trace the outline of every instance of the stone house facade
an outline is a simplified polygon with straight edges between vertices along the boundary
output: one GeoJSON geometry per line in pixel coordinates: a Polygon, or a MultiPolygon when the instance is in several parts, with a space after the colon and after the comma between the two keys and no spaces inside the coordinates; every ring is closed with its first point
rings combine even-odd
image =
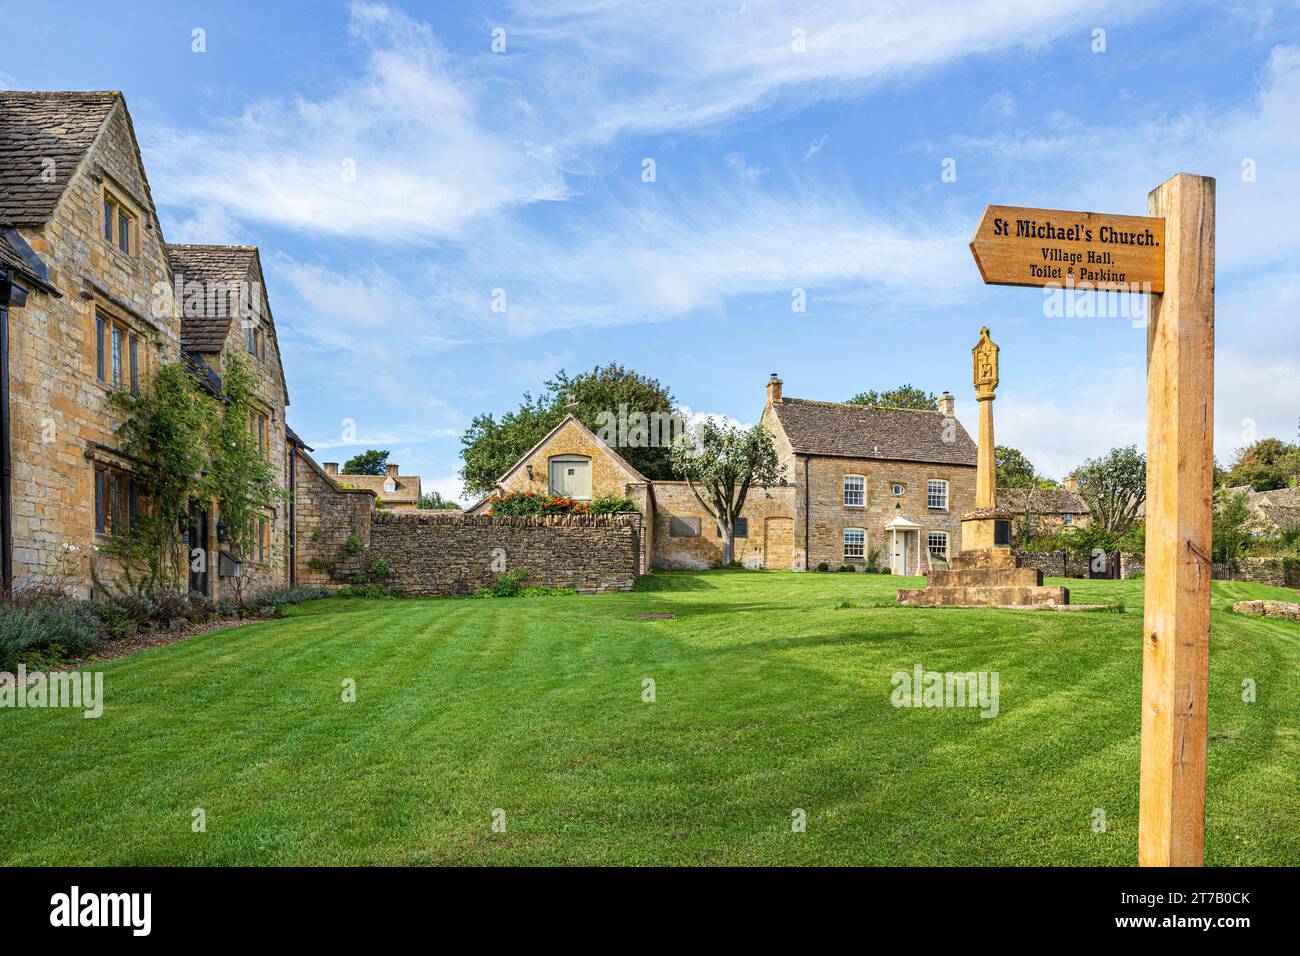
{"type": "MultiPolygon", "coordinates": [[[[251,246],[167,244],[166,248],[173,273],[173,295],[182,317],[180,350],[192,362],[200,361],[220,379],[226,354],[238,354],[253,370],[258,379],[257,407],[250,415],[249,430],[271,465],[277,488],[288,489],[288,445],[286,437],[286,410],[289,400],[277,336],[258,249],[251,246]]],[[[191,575],[190,588],[216,598],[235,592],[233,573],[237,566],[244,590],[280,586],[287,584],[288,501],[280,500],[271,505],[250,530],[250,554],[233,555],[222,533],[223,526],[215,502],[197,506],[190,523],[190,547],[201,546],[219,559],[209,566],[207,575],[191,575]]]]}
{"type": "Polygon", "coordinates": [[[120,420],[107,400],[113,389],[138,389],[161,363],[175,360],[180,354],[180,319],[173,309],[159,307],[155,292],[170,285],[172,271],[126,104],[119,93],[0,93],[0,231],[10,259],[20,259],[40,282],[28,282],[24,306],[8,309],[8,369],[3,383],[10,424],[5,451],[12,469],[5,502],[10,525],[6,547],[6,583],[19,588],[69,579],[80,588],[89,588],[90,563],[100,561],[94,549],[115,522],[128,521],[139,491],[132,477],[133,463],[117,449],[114,431],[120,420]]]}
{"type": "MultiPolygon", "coordinates": [[[[118,92],[64,93],[0,92],[0,279],[7,343],[2,402],[8,413],[2,445],[9,476],[3,487],[4,585],[13,589],[56,583],[83,595],[93,593],[92,580],[111,581],[121,573],[100,549],[148,503],[147,491],[136,479],[137,464],[120,449],[115,432],[122,418],[108,400],[114,391],[140,392],[162,366],[183,361],[210,390],[219,390],[222,349],[244,347],[248,335],[256,339],[262,409],[250,429],[261,429],[262,443],[283,486],[287,460],[284,414],[288,399],[257,249],[249,247],[170,246],[165,242],[126,102],[118,92]],[[229,283],[247,291],[250,314],[242,319],[209,311],[206,298],[186,314],[186,282],[229,283]]],[[[268,512],[252,570],[258,586],[284,582],[287,503],[268,512]]],[[[228,592],[221,579],[218,515],[199,504],[184,536],[203,540],[209,557],[203,579],[187,582],[215,598],[228,592]]]]}
{"type": "Polygon", "coordinates": [[[760,423],[773,434],[780,462],[795,490],[793,515],[793,567],[806,568],[869,565],[872,558],[895,573],[914,574],[927,572],[935,561],[946,561],[960,549],[961,515],[974,507],[976,445],[955,416],[952,396],[945,392],[936,411],[873,407],[784,397],[782,381],[774,375],[767,384],[767,399],[760,423]]]}

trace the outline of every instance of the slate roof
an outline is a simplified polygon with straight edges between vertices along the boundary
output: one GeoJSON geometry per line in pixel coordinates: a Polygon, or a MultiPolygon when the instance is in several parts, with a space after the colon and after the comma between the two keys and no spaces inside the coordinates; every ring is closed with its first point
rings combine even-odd
{"type": "Polygon", "coordinates": [[[945,417],[941,412],[868,406],[848,403],[832,403],[793,398],[786,398],[771,406],[795,453],[870,459],[895,460],[976,466],[977,446],[960,423],[956,421],[955,434],[945,435],[945,417]]]}
{"type": "MultiPolygon", "coordinates": [[[[212,284],[233,284],[247,281],[257,257],[257,248],[250,246],[167,244],[166,248],[175,278],[184,283],[198,282],[208,288],[212,284]]],[[[210,307],[214,304],[209,302],[200,315],[182,314],[181,344],[184,351],[218,355],[224,347],[234,315],[230,309],[210,307]]],[[[182,285],[182,301],[178,304],[184,309],[184,289],[182,285]]]]}
{"type": "MultiPolygon", "coordinates": [[[[197,282],[209,287],[209,283],[228,284],[248,281],[254,272],[265,282],[265,273],[261,266],[258,246],[175,244],[167,243],[166,250],[175,279],[181,283],[181,300],[178,305],[182,312],[181,347],[183,352],[210,355],[220,354],[229,335],[231,323],[236,316],[230,308],[214,308],[212,302],[197,315],[186,315],[185,284],[197,282]]],[[[267,337],[273,343],[285,391],[285,405],[289,404],[287,385],[276,331],[268,296],[264,302],[267,337]]],[[[262,293],[267,294],[263,284],[262,293]]]]}
{"type": "Polygon", "coordinates": [[[0,224],[37,226],[48,221],[71,178],[120,96],[118,92],[34,92],[0,91],[0,224]]]}
{"type": "MultiPolygon", "coordinates": [[[[1078,494],[1059,488],[1036,488],[1030,501],[1033,511],[1038,514],[1088,514],[1091,510],[1078,494]]],[[[1026,501],[1027,489],[1020,488],[1006,489],[997,489],[997,505],[1000,510],[1016,513],[1024,513],[1026,509],[1026,501]]]]}

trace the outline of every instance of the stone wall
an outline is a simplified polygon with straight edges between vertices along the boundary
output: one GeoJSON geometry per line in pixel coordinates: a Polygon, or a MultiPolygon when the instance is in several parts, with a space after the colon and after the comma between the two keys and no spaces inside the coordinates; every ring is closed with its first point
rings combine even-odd
{"type": "MultiPolygon", "coordinates": [[[[660,569],[702,569],[721,565],[723,544],[714,519],[696,498],[686,482],[656,481],[652,483],[654,507],[648,514],[653,540],[652,565],[660,569]],[[672,536],[673,518],[699,521],[699,536],[672,536]]],[[[750,489],[742,513],[748,524],[746,537],[735,538],[734,558],[747,566],[788,570],[795,566],[793,538],[795,487],[790,486],[750,489]]]]}
{"type": "Polygon", "coordinates": [[[1226,579],[1271,585],[1281,587],[1300,588],[1300,563],[1293,559],[1289,561],[1281,558],[1255,557],[1240,558],[1235,569],[1220,563],[1213,564],[1212,575],[1214,579],[1226,579]]]}
{"type": "Polygon", "coordinates": [[[1021,567],[1035,568],[1047,576],[1060,577],[1088,578],[1090,559],[1086,556],[1078,555],[1066,550],[1046,551],[1035,551],[1017,550],[1016,554],[1021,567]]]}
{"type": "Polygon", "coordinates": [[[630,589],[640,573],[640,514],[514,517],[429,511],[413,513],[373,513],[365,552],[336,565],[333,583],[347,583],[356,573],[369,574],[380,560],[389,570],[383,581],[412,595],[468,594],[495,581],[504,572],[528,570],[527,586],[568,587],[586,593],[630,589]]]}
{"type": "Polygon", "coordinates": [[[1145,568],[1144,555],[1132,554],[1134,553],[1121,552],[1120,575],[1122,579],[1127,579],[1144,573],[1145,568]]]}
{"type": "Polygon", "coordinates": [[[340,488],[304,450],[297,449],[295,463],[295,523],[296,531],[295,584],[327,586],[336,583],[334,575],[340,563],[345,560],[344,545],[354,533],[364,549],[370,542],[374,494],[368,490],[340,488]]]}

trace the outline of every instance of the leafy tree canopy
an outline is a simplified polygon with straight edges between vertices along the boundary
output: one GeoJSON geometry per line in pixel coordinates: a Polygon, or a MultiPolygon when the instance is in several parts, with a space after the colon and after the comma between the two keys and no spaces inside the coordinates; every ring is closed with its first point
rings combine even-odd
{"type": "Polygon", "coordinates": [[[1146,486],[1146,458],[1134,445],[1113,449],[1101,458],[1087,460],[1075,470],[1080,495],[1090,508],[1093,523],[1108,532],[1122,533],[1129,528],[1137,517],[1145,500],[1146,486]]]}
{"type": "Polygon", "coordinates": [[[745,430],[706,419],[693,429],[687,440],[676,443],[671,450],[671,461],[675,472],[688,482],[697,499],[714,518],[723,541],[723,564],[730,564],[734,559],[734,543],[736,520],[741,514],[749,491],[755,487],[775,484],[784,478],[770,433],[760,425],[745,430]]]}
{"type": "Polygon", "coordinates": [[[561,369],[554,378],[546,381],[539,397],[526,392],[518,408],[497,418],[489,413],[475,417],[462,437],[462,476],[468,496],[490,492],[496,480],[571,412],[587,427],[602,437],[635,468],[649,479],[660,480],[673,478],[668,456],[670,439],[680,432],[680,419],[668,422],[675,410],[674,398],[667,387],[658,381],[613,362],[572,377],[561,369]],[[638,416],[653,416],[665,426],[647,431],[638,428],[638,416]]]}
{"type": "Polygon", "coordinates": [[[1289,487],[1300,473],[1300,445],[1291,444],[1276,438],[1263,438],[1245,447],[1235,450],[1230,469],[1222,477],[1223,483],[1229,486],[1247,485],[1257,492],[1289,487]]]}
{"type": "Polygon", "coordinates": [[[459,509],[458,503],[445,498],[436,490],[421,495],[416,505],[417,509],[434,510],[442,510],[459,509]]]}
{"type": "Polygon", "coordinates": [[[933,410],[938,410],[938,396],[907,383],[897,388],[880,392],[869,390],[861,392],[849,399],[850,403],[881,407],[933,410]]]}
{"type": "Polygon", "coordinates": [[[390,451],[370,449],[347,460],[342,467],[341,473],[351,475],[384,475],[390,451]]]}

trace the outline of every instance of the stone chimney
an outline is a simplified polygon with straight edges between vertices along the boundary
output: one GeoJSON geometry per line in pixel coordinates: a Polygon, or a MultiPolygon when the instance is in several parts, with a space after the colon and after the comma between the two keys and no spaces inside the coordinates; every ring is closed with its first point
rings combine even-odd
{"type": "Polygon", "coordinates": [[[955,400],[953,395],[945,390],[938,400],[938,411],[946,418],[955,418],[955,400]]]}
{"type": "Polygon", "coordinates": [[[773,371],[766,386],[768,404],[782,403],[782,380],[780,380],[777,373],[773,371]]]}
{"type": "Polygon", "coordinates": [[[385,473],[387,477],[395,478],[398,476],[399,466],[396,464],[390,462],[386,464],[386,469],[385,473]]]}
{"type": "Polygon", "coordinates": [[[336,462],[326,462],[322,464],[327,475],[337,477],[339,473],[339,464],[336,462]]]}
{"type": "Polygon", "coordinates": [[[1072,473],[1065,478],[1062,483],[1065,490],[1071,493],[1077,494],[1078,490],[1078,481],[1076,476],[1072,473]]]}

